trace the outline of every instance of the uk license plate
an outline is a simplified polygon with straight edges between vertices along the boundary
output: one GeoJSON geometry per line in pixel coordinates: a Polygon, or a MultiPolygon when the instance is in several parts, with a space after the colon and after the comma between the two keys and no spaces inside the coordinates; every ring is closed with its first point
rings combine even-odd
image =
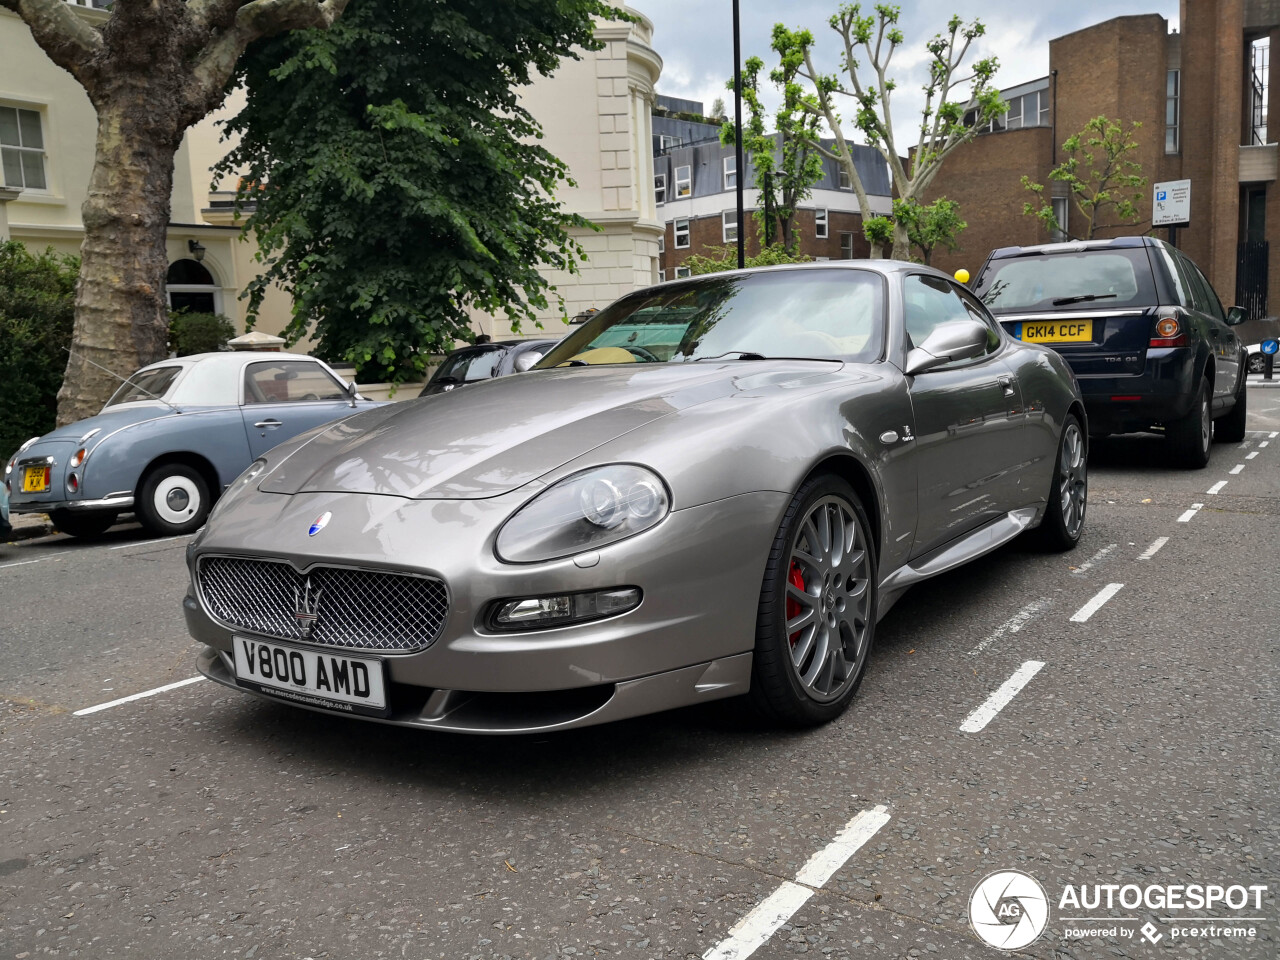
{"type": "Polygon", "coordinates": [[[49,490],[51,470],[48,466],[27,466],[25,470],[22,489],[23,493],[37,493],[49,490]]]}
{"type": "Polygon", "coordinates": [[[235,673],[239,684],[297,703],[363,715],[386,716],[388,712],[384,663],[381,659],[354,657],[327,650],[314,650],[237,636],[234,640],[235,673]]]}
{"type": "Polygon", "coordinates": [[[1019,339],[1027,342],[1050,343],[1077,342],[1087,342],[1093,340],[1091,320],[1056,320],[1052,321],[1024,321],[1020,324],[1019,339]]]}

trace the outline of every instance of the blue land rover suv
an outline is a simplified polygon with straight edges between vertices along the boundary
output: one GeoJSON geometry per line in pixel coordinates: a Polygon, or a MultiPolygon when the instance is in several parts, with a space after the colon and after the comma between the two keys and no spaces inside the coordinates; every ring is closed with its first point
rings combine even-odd
{"type": "Polygon", "coordinates": [[[1152,236],[1003,248],[992,251],[971,286],[1012,337],[1049,346],[1063,355],[1077,377],[1088,415],[1091,436],[1151,429],[1164,430],[1176,463],[1192,469],[1207,465],[1212,440],[1239,442],[1245,433],[1247,352],[1232,328],[1247,319],[1241,307],[1226,310],[1199,268],[1177,248],[1152,236]]]}

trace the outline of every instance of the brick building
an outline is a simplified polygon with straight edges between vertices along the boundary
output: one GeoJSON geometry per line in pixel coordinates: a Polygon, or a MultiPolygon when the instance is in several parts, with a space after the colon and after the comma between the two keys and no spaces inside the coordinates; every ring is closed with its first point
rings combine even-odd
{"type": "MultiPolygon", "coordinates": [[[[1176,242],[1203,268],[1225,302],[1244,304],[1255,317],[1280,311],[1280,294],[1268,296],[1273,278],[1280,278],[1280,244],[1268,242],[1280,223],[1280,191],[1277,187],[1280,117],[1269,112],[1269,91],[1280,65],[1269,58],[1272,41],[1280,42],[1280,0],[1181,0],[1180,33],[1158,14],[1118,17],[1050,41],[1050,76],[1004,91],[1012,110],[990,131],[950,157],[931,186],[929,199],[944,195],[959,202],[969,228],[961,234],[959,251],[935,253],[934,264],[944,269],[977,268],[992,248],[1048,242],[1053,239],[1021,207],[1031,196],[1019,183],[1024,173],[1054,192],[1057,211],[1067,206],[1060,185],[1048,182],[1047,174],[1062,158],[1059,145],[1094,116],[1142,123],[1136,159],[1150,183],[1190,179],[1192,222],[1177,232],[1176,242]],[[1027,94],[1033,91],[1038,99],[1035,124],[1028,123],[1027,94]]],[[[1098,237],[1155,232],[1164,237],[1164,228],[1151,229],[1151,186],[1144,194],[1137,225],[1099,232],[1098,237]]]]}
{"type": "MultiPolygon", "coordinates": [[[[690,255],[711,253],[710,248],[737,243],[735,147],[721,145],[719,138],[720,123],[702,119],[702,103],[659,96],[652,118],[653,132],[655,201],[666,231],[659,256],[659,279],[671,279],[689,274],[684,262],[690,255]]],[[[842,168],[825,157],[823,175],[799,210],[795,220],[800,236],[800,253],[819,259],[849,259],[867,257],[870,249],[864,236],[857,197],[842,168]]],[[[855,164],[866,188],[874,214],[888,214],[891,205],[889,171],[883,157],[872,147],[853,145],[855,164]]],[[[752,188],[754,173],[748,156],[744,195],[744,217],[747,221],[746,248],[748,257],[759,252],[759,235],[751,214],[759,205],[758,191],[752,188]]]]}

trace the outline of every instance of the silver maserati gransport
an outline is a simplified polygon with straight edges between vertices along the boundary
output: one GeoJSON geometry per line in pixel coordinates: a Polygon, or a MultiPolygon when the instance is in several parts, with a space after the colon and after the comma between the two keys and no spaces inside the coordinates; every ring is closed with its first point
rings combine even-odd
{"type": "Polygon", "coordinates": [[[965,288],[935,270],[901,262],[857,261],[723,273],[644,288],[605,308],[554,347],[531,372],[362,413],[275,446],[233,483],[188,551],[191,582],[184,609],[191,634],[206,645],[198,669],[216,682],[300,706],[416,727],[479,733],[515,733],[581,726],[745,694],[780,725],[828,722],[847,707],[864,675],[878,620],[907,589],[1030,532],[1049,549],[1071,549],[1080,537],[1086,510],[1086,421],[1073,376],[1057,352],[1012,339],[965,288]]]}

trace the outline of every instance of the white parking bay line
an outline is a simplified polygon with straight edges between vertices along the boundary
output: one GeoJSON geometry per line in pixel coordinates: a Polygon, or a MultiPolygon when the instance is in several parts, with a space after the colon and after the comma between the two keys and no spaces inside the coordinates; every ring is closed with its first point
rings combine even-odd
{"type": "Polygon", "coordinates": [[[1085,622],[1124,587],[1123,583],[1110,583],[1102,589],[1070,618],[1070,622],[1085,622]]]}
{"type": "Polygon", "coordinates": [[[1184,523],[1189,522],[1204,505],[1200,503],[1195,503],[1178,518],[1178,522],[1184,523]]]}
{"type": "Polygon", "coordinates": [[[1160,537],[1153,542],[1138,558],[1140,560],[1149,560],[1169,541],[1169,537],[1160,537]]]}
{"type": "Polygon", "coordinates": [[[16,566],[32,564],[40,562],[43,558],[38,558],[38,559],[0,564],[0,570],[9,567],[16,567],[16,566]]]}
{"type": "Polygon", "coordinates": [[[116,545],[109,548],[111,550],[115,550],[136,547],[149,546],[181,539],[187,539],[192,535],[181,535],[171,537],[137,542],[133,542],[116,545]]]}
{"type": "Polygon", "coordinates": [[[1092,557],[1084,563],[1074,568],[1072,572],[1079,574],[1086,572],[1102,560],[1116,548],[1118,545],[1113,543],[1101,549],[1092,557]]]}
{"type": "Polygon", "coordinates": [[[704,953],[703,960],[745,960],[770,939],[772,935],[798,911],[847,861],[892,818],[885,807],[880,805],[870,810],[861,811],[840,831],[832,842],[812,856],[797,874],[796,882],[785,881],[767,898],[746,914],[730,929],[728,937],[704,953]]]}
{"type": "Polygon", "coordinates": [[[1216,495],[1227,485],[1228,481],[1223,480],[1214,484],[1208,489],[1207,493],[1211,495],[1216,495]]]}
{"type": "Polygon", "coordinates": [[[974,733],[981,731],[1021,690],[1046,664],[1040,661],[1031,660],[1026,662],[996,691],[979,707],[970,714],[959,728],[961,732],[974,733]]]}
{"type": "Polygon", "coordinates": [[[1269,444],[1269,440],[1267,441],[1261,441],[1258,445],[1259,449],[1266,448],[1269,444]]]}
{"type": "Polygon", "coordinates": [[[1259,452],[1254,451],[1246,455],[1246,460],[1251,460],[1257,457],[1259,452]]]}
{"type": "Polygon", "coordinates": [[[996,629],[969,652],[969,656],[976,656],[1006,634],[1017,633],[1036,615],[1051,603],[1047,598],[1040,598],[1026,605],[1011,618],[996,629]]]}
{"type": "Polygon", "coordinates": [[[1274,431],[1269,433],[1269,438],[1274,439],[1280,436],[1280,431],[1274,431]]]}
{"type": "Polygon", "coordinates": [[[1229,475],[1237,475],[1243,471],[1245,464],[1238,464],[1229,471],[1229,475]]]}
{"type": "Polygon", "coordinates": [[[104,703],[73,712],[73,716],[85,716],[120,705],[189,685],[204,680],[204,676],[196,676],[180,681],[104,703]]]}

